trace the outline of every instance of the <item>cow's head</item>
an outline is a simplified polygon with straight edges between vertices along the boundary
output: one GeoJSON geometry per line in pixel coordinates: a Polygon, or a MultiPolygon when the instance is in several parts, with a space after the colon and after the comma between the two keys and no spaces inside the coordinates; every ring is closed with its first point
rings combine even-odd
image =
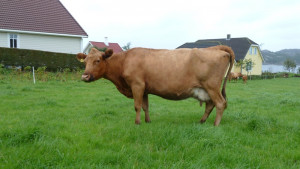
{"type": "Polygon", "coordinates": [[[82,53],[78,53],[77,55],[77,59],[85,63],[85,71],[81,79],[82,80],[86,82],[91,82],[97,80],[102,77],[105,73],[106,72],[107,64],[106,59],[112,55],[113,54],[113,50],[112,49],[108,49],[104,52],[101,52],[94,48],[93,47],[88,55],[82,53]]]}

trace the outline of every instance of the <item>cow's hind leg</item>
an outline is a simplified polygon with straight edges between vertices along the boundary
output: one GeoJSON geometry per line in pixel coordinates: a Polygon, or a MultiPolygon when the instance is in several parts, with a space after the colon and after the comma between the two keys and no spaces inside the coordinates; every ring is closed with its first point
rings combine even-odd
{"type": "Polygon", "coordinates": [[[142,106],[144,93],[144,85],[140,84],[134,84],[136,85],[132,85],[132,89],[134,101],[134,105],[136,113],[135,125],[136,124],[140,124],[140,114],[142,106]]]}
{"type": "Polygon", "coordinates": [[[204,123],[211,113],[213,109],[215,106],[213,102],[211,101],[207,101],[209,102],[206,102],[205,112],[200,121],[200,123],[204,123]]]}
{"type": "Polygon", "coordinates": [[[149,108],[148,99],[148,95],[144,95],[143,98],[143,102],[142,107],[145,113],[145,121],[146,123],[150,123],[151,122],[148,109],[149,108]]]}
{"type": "Polygon", "coordinates": [[[209,96],[210,94],[211,99],[216,107],[216,118],[214,124],[216,126],[218,126],[220,124],[223,113],[226,107],[226,101],[221,94],[222,93],[218,90],[220,89],[215,89],[217,90],[208,90],[209,96]]]}

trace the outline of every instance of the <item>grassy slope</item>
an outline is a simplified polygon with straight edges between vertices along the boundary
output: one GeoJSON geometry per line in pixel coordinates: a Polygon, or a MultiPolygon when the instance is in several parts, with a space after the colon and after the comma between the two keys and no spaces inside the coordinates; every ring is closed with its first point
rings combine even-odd
{"type": "Polygon", "coordinates": [[[55,81],[43,82],[32,85],[31,81],[20,81],[14,80],[8,81],[0,80],[0,168],[133,168],[300,168],[300,79],[293,78],[279,79],[249,81],[246,86],[240,83],[229,83],[227,90],[229,103],[219,127],[212,126],[215,116],[215,110],[204,125],[198,123],[204,111],[204,106],[200,108],[198,102],[192,99],[181,101],[168,101],[155,96],[149,96],[151,124],[134,125],[135,114],[132,100],[121,95],[110,82],[103,80],[88,84],[76,81],[60,82],[55,81]]]}

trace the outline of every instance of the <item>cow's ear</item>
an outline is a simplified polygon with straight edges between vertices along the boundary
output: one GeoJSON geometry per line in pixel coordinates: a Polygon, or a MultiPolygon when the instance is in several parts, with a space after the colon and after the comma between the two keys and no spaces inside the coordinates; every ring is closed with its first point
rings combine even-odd
{"type": "Polygon", "coordinates": [[[109,57],[113,54],[113,50],[111,49],[107,49],[104,54],[103,57],[105,59],[109,57]]]}
{"type": "Polygon", "coordinates": [[[77,57],[77,58],[80,62],[84,62],[84,59],[88,56],[86,54],[82,53],[78,53],[76,57],[77,57]]]}

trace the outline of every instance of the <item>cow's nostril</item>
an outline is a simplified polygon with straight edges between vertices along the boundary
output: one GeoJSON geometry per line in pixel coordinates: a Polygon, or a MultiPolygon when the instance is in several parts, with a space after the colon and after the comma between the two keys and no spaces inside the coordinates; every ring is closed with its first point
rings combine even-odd
{"type": "Polygon", "coordinates": [[[81,78],[81,80],[85,81],[89,81],[90,76],[86,74],[83,74],[81,78]]]}

